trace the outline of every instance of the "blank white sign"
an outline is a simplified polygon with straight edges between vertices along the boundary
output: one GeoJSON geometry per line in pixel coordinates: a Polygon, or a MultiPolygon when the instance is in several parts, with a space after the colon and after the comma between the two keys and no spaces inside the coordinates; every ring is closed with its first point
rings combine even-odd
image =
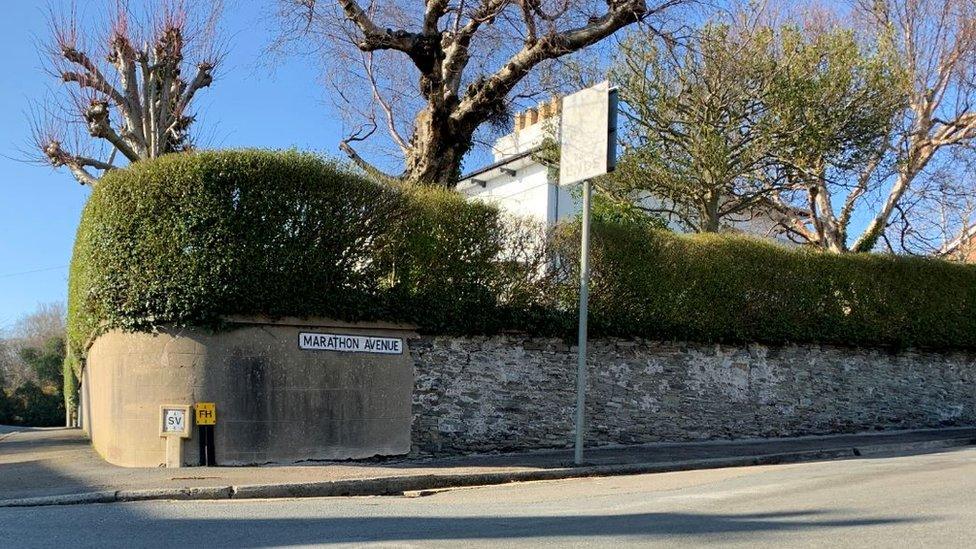
{"type": "Polygon", "coordinates": [[[616,113],[611,113],[610,86],[608,80],[589,88],[585,89],[563,98],[560,134],[560,185],[572,185],[605,174],[611,169],[611,125],[616,113]]]}

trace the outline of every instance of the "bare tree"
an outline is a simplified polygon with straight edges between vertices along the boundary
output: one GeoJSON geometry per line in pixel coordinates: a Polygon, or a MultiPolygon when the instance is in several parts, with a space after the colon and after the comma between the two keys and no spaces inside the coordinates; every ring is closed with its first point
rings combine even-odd
{"type": "Polygon", "coordinates": [[[326,56],[330,80],[335,86],[341,109],[350,114],[356,130],[339,146],[359,166],[378,179],[393,179],[453,186],[476,132],[483,124],[507,119],[507,107],[513,99],[528,98],[544,92],[522,84],[546,64],[599,42],[623,27],[643,20],[656,30],[673,8],[692,0],[611,0],[366,0],[279,0],[287,36],[310,39],[326,56]],[[353,143],[371,138],[379,125],[384,126],[405,166],[402,174],[392,177],[365,160],[353,147],[353,143]]]}
{"type": "Polygon", "coordinates": [[[942,149],[968,144],[976,135],[976,5],[970,0],[888,0],[873,2],[870,6],[862,1],[862,9],[871,11],[879,24],[893,33],[895,43],[908,66],[910,78],[909,107],[905,115],[904,131],[897,135],[892,145],[897,155],[896,171],[891,189],[881,208],[852,247],[854,251],[869,251],[889,225],[891,217],[914,182],[942,149]]]}
{"type": "MultiPolygon", "coordinates": [[[[15,387],[20,385],[29,375],[29,368],[26,368],[18,358],[16,350],[11,348],[10,342],[0,337],[0,402],[2,402],[5,396],[4,390],[8,387],[15,387]]],[[[2,410],[0,410],[0,415],[2,415],[2,410]]]]}
{"type": "Polygon", "coordinates": [[[113,169],[121,162],[134,162],[192,148],[190,128],[195,119],[190,107],[198,91],[211,85],[219,57],[213,41],[220,2],[207,3],[203,10],[190,8],[187,0],[165,0],[146,4],[145,9],[135,13],[124,0],[118,3],[113,13],[91,26],[83,25],[73,8],[68,14],[52,15],[52,34],[47,53],[51,61],[50,70],[64,85],[62,99],[43,106],[34,123],[34,139],[45,160],[55,167],[67,167],[82,185],[95,185],[101,173],[113,169]],[[76,139],[69,145],[73,129],[80,126],[91,140],[76,139]]]}
{"type": "Polygon", "coordinates": [[[13,328],[13,337],[20,341],[24,346],[39,346],[52,337],[63,337],[65,331],[66,315],[66,308],[64,302],[51,302],[47,303],[39,303],[34,311],[19,318],[13,328]]]}
{"type": "Polygon", "coordinates": [[[911,189],[897,205],[886,230],[881,237],[881,243],[886,251],[915,255],[937,255],[948,259],[972,261],[974,257],[972,243],[976,218],[976,183],[972,177],[976,172],[976,159],[970,145],[952,148],[933,161],[912,183],[911,189]]]}
{"type": "Polygon", "coordinates": [[[40,303],[33,312],[25,314],[18,319],[8,334],[0,334],[0,376],[9,388],[13,389],[29,381],[37,381],[37,375],[21,357],[21,351],[26,348],[41,347],[50,339],[63,338],[65,333],[66,312],[64,303],[60,302],[40,303]]]}

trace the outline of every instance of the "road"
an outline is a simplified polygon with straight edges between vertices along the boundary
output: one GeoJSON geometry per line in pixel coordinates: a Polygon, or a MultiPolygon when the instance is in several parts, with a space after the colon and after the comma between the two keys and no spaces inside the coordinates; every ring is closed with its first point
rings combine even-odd
{"type": "Polygon", "coordinates": [[[665,546],[672,547],[710,545],[750,547],[914,547],[921,546],[964,547],[976,544],[976,447],[934,454],[549,482],[462,489],[418,497],[337,498],[198,502],[153,502],[11,509],[0,509],[0,547],[164,547],[259,547],[325,545],[404,547],[416,546],[463,547],[665,546]]]}
{"type": "MultiPolygon", "coordinates": [[[[0,425],[0,503],[10,499],[33,498],[105,491],[176,490],[188,488],[294,484],[429,475],[470,475],[541,471],[571,467],[573,453],[571,449],[525,452],[520,453],[429,458],[389,458],[381,460],[327,462],[241,467],[199,467],[178,469],[154,468],[124,468],[108,464],[95,452],[84,433],[78,429],[34,428],[19,433],[0,425]]],[[[601,466],[658,464],[683,469],[678,462],[705,460],[732,460],[743,457],[776,455],[780,456],[817,454],[841,456],[874,455],[885,451],[912,451],[961,446],[976,439],[976,427],[904,431],[772,439],[708,441],[588,448],[585,455],[588,465],[601,466]]]]}

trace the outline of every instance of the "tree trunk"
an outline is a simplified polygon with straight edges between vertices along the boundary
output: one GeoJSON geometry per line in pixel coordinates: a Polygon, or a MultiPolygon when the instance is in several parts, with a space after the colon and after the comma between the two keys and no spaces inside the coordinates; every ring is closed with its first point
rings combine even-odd
{"type": "Polygon", "coordinates": [[[714,193],[708,193],[705,198],[700,230],[705,233],[717,233],[720,229],[720,223],[719,206],[720,198],[718,192],[714,193]]]}
{"type": "Polygon", "coordinates": [[[406,156],[403,180],[412,183],[435,185],[453,188],[460,177],[461,163],[469,148],[473,132],[460,129],[452,121],[447,112],[436,112],[429,108],[419,114],[415,122],[415,131],[411,138],[409,149],[406,156]]]}

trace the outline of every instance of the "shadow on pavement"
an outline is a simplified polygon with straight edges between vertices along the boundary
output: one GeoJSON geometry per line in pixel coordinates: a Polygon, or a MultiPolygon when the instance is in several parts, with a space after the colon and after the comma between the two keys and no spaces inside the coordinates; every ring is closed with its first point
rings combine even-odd
{"type": "MultiPolygon", "coordinates": [[[[896,455],[917,455],[954,450],[966,446],[951,448],[939,447],[927,448],[919,447],[907,450],[893,449],[891,453],[863,454],[853,451],[857,448],[888,444],[903,444],[935,442],[949,438],[971,439],[970,444],[976,443],[976,428],[952,429],[952,435],[946,435],[947,431],[936,429],[911,432],[880,432],[843,435],[824,435],[777,439],[756,439],[667,442],[637,445],[611,445],[586,448],[584,455],[586,465],[608,465],[626,463],[659,463],[721,458],[749,457],[785,453],[833,450],[849,450],[850,457],[875,458],[896,455]]],[[[318,461],[312,460],[300,462],[295,465],[350,466],[361,466],[367,463],[380,467],[405,470],[432,467],[463,467],[475,464],[492,467],[519,467],[552,468],[573,466],[573,449],[568,448],[526,451],[511,454],[501,453],[475,454],[461,456],[429,457],[417,458],[393,457],[354,462],[318,461]]]]}

